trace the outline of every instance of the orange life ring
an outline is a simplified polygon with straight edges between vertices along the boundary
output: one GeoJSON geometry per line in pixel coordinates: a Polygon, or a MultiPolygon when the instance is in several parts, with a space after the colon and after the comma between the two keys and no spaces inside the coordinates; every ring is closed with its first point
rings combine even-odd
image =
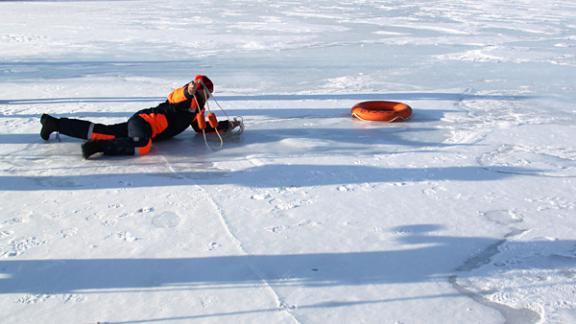
{"type": "Polygon", "coordinates": [[[353,106],[351,110],[352,116],[361,120],[395,122],[408,120],[412,114],[412,108],[404,103],[388,101],[364,101],[366,102],[361,102],[353,106]]]}

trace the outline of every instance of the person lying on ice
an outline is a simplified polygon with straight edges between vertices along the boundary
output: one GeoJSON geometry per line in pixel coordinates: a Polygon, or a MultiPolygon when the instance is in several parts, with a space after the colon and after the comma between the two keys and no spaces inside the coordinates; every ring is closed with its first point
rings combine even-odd
{"type": "MultiPolygon", "coordinates": [[[[41,115],[42,128],[39,135],[47,142],[51,133],[56,132],[73,137],[87,140],[82,146],[82,156],[87,159],[97,153],[102,153],[106,155],[144,155],[150,152],[153,140],[169,139],[182,132],[191,125],[196,132],[201,132],[204,126],[207,133],[216,131],[204,121],[198,121],[198,112],[204,112],[204,106],[214,89],[213,82],[207,77],[203,75],[197,75],[193,81],[171,92],[166,101],[155,107],[141,110],[130,117],[127,122],[111,125],[98,124],[83,120],[64,118],[56,118],[47,114],[41,115]]],[[[221,134],[233,130],[241,124],[235,119],[231,121],[219,121],[215,129],[221,134]]]]}

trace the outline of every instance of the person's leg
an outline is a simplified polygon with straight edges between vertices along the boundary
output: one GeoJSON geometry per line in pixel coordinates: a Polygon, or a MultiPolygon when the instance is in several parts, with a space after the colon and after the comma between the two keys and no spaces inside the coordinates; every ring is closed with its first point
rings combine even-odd
{"type": "Polygon", "coordinates": [[[125,155],[143,155],[149,153],[151,146],[151,139],[152,131],[150,125],[141,118],[137,116],[133,116],[127,123],[127,135],[128,136],[109,140],[90,140],[82,145],[82,151],[84,158],[88,158],[93,155],[100,152],[106,155],[112,156],[125,155]]]}
{"type": "Polygon", "coordinates": [[[96,140],[101,139],[110,139],[126,137],[128,133],[127,128],[127,123],[123,123],[111,125],[97,124],[84,120],[64,118],[56,118],[46,114],[41,116],[42,128],[40,134],[44,140],[48,140],[51,133],[55,132],[75,138],[96,140]]]}
{"type": "Polygon", "coordinates": [[[125,123],[121,123],[109,125],[93,123],[91,127],[89,127],[87,139],[92,140],[108,140],[118,138],[123,138],[128,136],[128,122],[123,122],[125,123]]]}

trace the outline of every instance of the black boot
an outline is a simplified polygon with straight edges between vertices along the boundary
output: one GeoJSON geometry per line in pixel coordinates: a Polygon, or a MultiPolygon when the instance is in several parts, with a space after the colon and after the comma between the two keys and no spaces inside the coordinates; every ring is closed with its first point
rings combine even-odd
{"type": "Polygon", "coordinates": [[[82,144],[82,154],[85,159],[87,159],[91,156],[97,153],[102,153],[109,156],[134,155],[136,146],[141,142],[135,141],[131,138],[118,138],[120,139],[108,140],[90,140],[82,144]]]}
{"type": "Polygon", "coordinates": [[[59,130],[59,119],[51,116],[47,114],[43,114],[41,117],[40,121],[42,125],[42,128],[40,132],[40,136],[46,141],[48,141],[51,133],[59,130]]]}
{"type": "Polygon", "coordinates": [[[82,147],[82,154],[85,159],[87,159],[91,156],[97,153],[104,152],[103,141],[97,140],[90,140],[82,144],[81,149],[82,147]]]}

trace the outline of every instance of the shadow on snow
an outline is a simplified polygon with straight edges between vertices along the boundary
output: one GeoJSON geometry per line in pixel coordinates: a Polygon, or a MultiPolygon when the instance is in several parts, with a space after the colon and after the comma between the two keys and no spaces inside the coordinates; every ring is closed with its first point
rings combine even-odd
{"type": "MultiPolygon", "coordinates": [[[[219,95],[215,97],[219,101],[286,101],[309,100],[415,100],[435,100],[450,101],[473,100],[505,100],[509,101],[534,99],[534,96],[516,95],[481,95],[462,93],[422,92],[402,92],[398,93],[363,93],[341,94],[277,94],[255,95],[219,95]]],[[[163,102],[166,97],[150,96],[135,96],[131,97],[76,97],[54,98],[12,99],[0,99],[0,104],[9,105],[27,105],[40,104],[44,105],[70,103],[114,103],[137,102],[163,102]]]]}
{"type": "Polygon", "coordinates": [[[475,166],[461,167],[394,168],[384,168],[368,166],[354,165],[273,164],[253,167],[239,171],[221,171],[217,170],[172,172],[129,173],[113,174],[96,174],[61,176],[0,176],[0,190],[7,191],[60,190],[77,190],[100,189],[155,187],[182,186],[195,184],[204,185],[216,185],[231,184],[255,188],[298,187],[375,183],[408,182],[439,181],[493,181],[515,176],[515,174],[529,174],[538,170],[509,167],[500,167],[498,172],[475,166]]]}
{"type": "MultiPolygon", "coordinates": [[[[401,241],[407,244],[416,244],[414,248],[397,250],[358,252],[290,254],[284,255],[253,255],[154,259],[150,258],[23,260],[0,260],[0,294],[28,293],[33,294],[52,294],[102,292],[151,289],[166,290],[182,290],[216,288],[220,289],[229,288],[259,286],[263,280],[275,286],[329,287],[334,286],[411,283],[445,280],[456,273],[460,277],[490,275],[491,267],[482,272],[469,272],[488,263],[497,251],[491,247],[502,245],[507,240],[482,237],[458,237],[430,235],[424,230],[417,229],[417,225],[400,227],[391,230],[407,233],[401,241]],[[475,264],[458,270],[456,262],[478,252],[478,248],[493,249],[493,253],[482,252],[468,260],[475,264]]],[[[530,261],[510,263],[506,268],[527,270],[536,268],[559,270],[576,266],[576,258],[560,255],[565,251],[573,250],[576,241],[544,241],[508,242],[511,249],[535,251],[546,251],[551,255],[541,255],[545,262],[530,261]]]]}

